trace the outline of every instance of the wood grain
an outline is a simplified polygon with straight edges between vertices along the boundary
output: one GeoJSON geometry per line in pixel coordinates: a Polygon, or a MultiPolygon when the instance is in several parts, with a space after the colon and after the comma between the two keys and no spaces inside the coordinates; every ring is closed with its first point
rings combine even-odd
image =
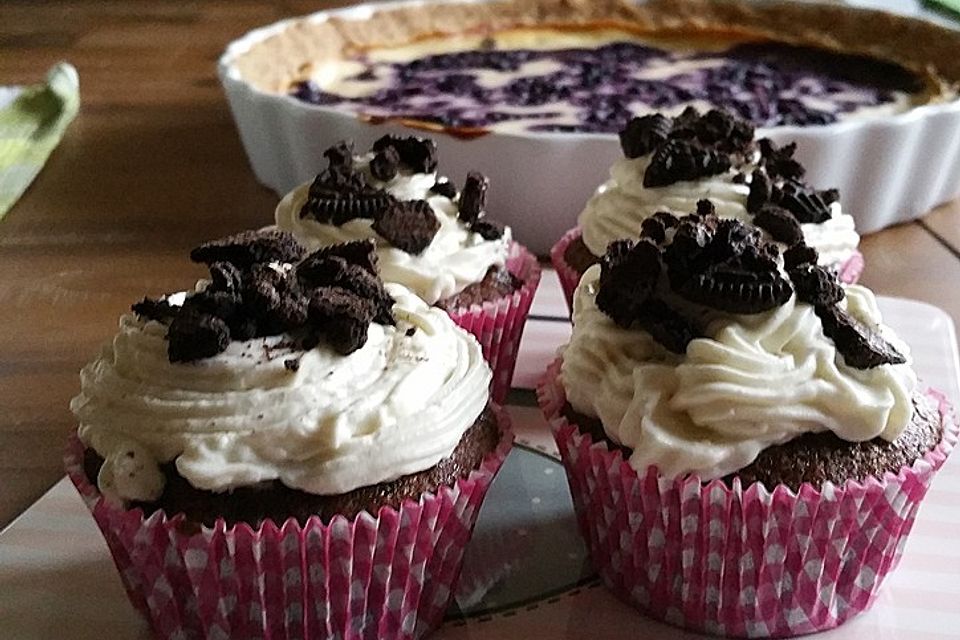
{"type": "MultiPolygon", "coordinates": [[[[51,64],[67,59],[80,70],[82,101],[81,113],[33,185],[0,226],[0,528],[61,476],[61,454],[66,434],[74,426],[67,404],[78,388],[77,371],[115,330],[118,315],[141,296],[190,286],[200,272],[184,260],[186,251],[201,240],[270,222],[276,195],[256,183],[249,169],[216,77],[215,62],[227,43],[248,30],[279,19],[345,3],[290,1],[125,2],[4,0],[0,5],[0,84],[37,83],[51,64]]],[[[864,239],[867,269],[864,280],[882,293],[914,297],[947,307],[955,319],[960,317],[960,301],[954,300],[960,275],[960,261],[921,227],[913,223],[864,239]]],[[[948,239],[960,223],[960,204],[940,211],[931,222],[948,239]]]]}

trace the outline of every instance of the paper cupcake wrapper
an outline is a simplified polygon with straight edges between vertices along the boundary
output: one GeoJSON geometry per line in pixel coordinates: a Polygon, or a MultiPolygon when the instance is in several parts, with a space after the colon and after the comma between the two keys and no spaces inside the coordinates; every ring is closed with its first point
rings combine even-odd
{"type": "Polygon", "coordinates": [[[103,533],[131,602],[147,618],[157,639],[269,638],[273,640],[308,640],[324,638],[419,638],[440,625],[457,581],[466,544],[470,538],[484,496],[509,451],[513,438],[507,414],[497,407],[496,413],[504,435],[497,449],[463,480],[422,496],[419,502],[408,500],[397,509],[384,506],[375,516],[364,512],[352,519],[336,516],[327,524],[312,516],[303,527],[293,518],[282,524],[266,521],[257,529],[245,524],[227,526],[223,520],[199,530],[184,525],[182,515],[169,519],[161,510],[146,518],[140,509],[127,510],[105,499],[83,471],[83,446],[74,435],[65,456],[67,471],[103,533]]]}
{"type": "Polygon", "coordinates": [[[573,294],[578,284],[582,274],[567,263],[565,259],[565,254],[570,244],[581,237],[582,231],[578,226],[566,232],[551,249],[550,254],[551,261],[555,269],[568,306],[568,310],[572,313],[573,294]]]}
{"type": "MultiPolygon", "coordinates": [[[[570,244],[582,237],[582,230],[577,226],[564,234],[561,238],[551,249],[550,254],[551,260],[560,281],[569,310],[572,312],[572,304],[574,292],[582,275],[565,261],[565,253],[570,244]]],[[[842,263],[837,268],[838,277],[844,284],[856,284],[864,268],[865,261],[862,253],[855,249],[852,254],[842,263]]]]}
{"type": "Polygon", "coordinates": [[[640,474],[605,443],[597,443],[562,416],[566,395],[558,379],[560,362],[551,364],[538,387],[538,401],[551,427],[566,470],[581,532],[587,542],[592,562],[606,584],[616,595],[657,619],[700,632],[739,637],[786,637],[830,629],[870,607],[886,574],[897,565],[919,505],[933,477],[957,441],[958,423],[942,395],[928,391],[939,402],[945,435],[939,445],[901,472],[838,486],[827,482],[818,488],[806,483],[796,494],[783,485],[769,491],[761,484],[727,487],[719,479],[703,485],[697,478],[665,479],[653,467],[640,474]]]}
{"type": "Polygon", "coordinates": [[[513,242],[506,263],[507,269],[522,282],[521,287],[511,295],[463,308],[458,308],[448,312],[456,324],[473,334],[482,346],[484,356],[493,371],[493,379],[491,387],[491,396],[494,402],[502,403],[510,389],[524,327],[541,275],[541,269],[536,257],[520,244],[513,242]]]}

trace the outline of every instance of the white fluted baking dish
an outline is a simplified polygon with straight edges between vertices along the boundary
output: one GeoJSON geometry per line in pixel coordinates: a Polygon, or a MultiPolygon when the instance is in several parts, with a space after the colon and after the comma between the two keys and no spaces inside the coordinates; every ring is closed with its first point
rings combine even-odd
{"type": "MultiPolygon", "coordinates": [[[[953,100],[915,107],[903,113],[812,127],[776,127],[759,131],[781,143],[797,141],[799,159],[808,167],[808,180],[819,188],[840,188],[844,209],[853,215],[862,234],[918,217],[936,205],[960,196],[960,101],[953,100]]],[[[576,216],[620,153],[616,135],[579,133],[490,133],[470,139],[435,133],[446,172],[458,181],[471,169],[484,171],[492,180],[488,208],[493,215],[513,227],[515,236],[539,254],[546,254],[553,243],[576,222],[576,216]]],[[[331,22],[349,38],[353,30],[379,12],[403,11],[429,4],[424,0],[409,0],[318,12],[306,17],[283,21],[251,32],[230,44],[219,61],[219,73],[246,152],[257,179],[280,194],[313,177],[325,164],[321,151],[340,139],[353,138],[363,148],[385,133],[412,133],[412,128],[400,123],[373,124],[353,114],[299,101],[278,90],[249,81],[250,64],[244,64],[251,51],[274,42],[279,33],[308,24],[331,22]]],[[[910,50],[912,57],[937,56],[939,71],[954,80],[960,77],[960,56],[941,56],[951,42],[960,53],[960,33],[913,18],[840,6],[790,4],[790,13],[810,11],[816,25],[836,24],[836,34],[817,32],[820,41],[845,41],[868,17],[873,38],[883,37],[883,32],[914,45],[910,50]]],[[[704,0],[676,0],[676,19],[687,25],[697,25],[697,11],[713,11],[713,7],[734,3],[708,3],[704,0]]],[[[798,27],[764,8],[765,19],[777,29],[801,31],[798,27]]],[[[579,11],[595,11],[593,0],[568,0],[563,4],[579,6],[579,11]]],[[[447,4],[482,6],[485,0],[453,0],[447,4]]],[[[770,3],[752,5],[739,3],[748,7],[771,7],[770,3]]],[[[430,18],[447,27],[442,18],[430,18]]],[[[870,52],[869,45],[857,52],[870,52]]]]}

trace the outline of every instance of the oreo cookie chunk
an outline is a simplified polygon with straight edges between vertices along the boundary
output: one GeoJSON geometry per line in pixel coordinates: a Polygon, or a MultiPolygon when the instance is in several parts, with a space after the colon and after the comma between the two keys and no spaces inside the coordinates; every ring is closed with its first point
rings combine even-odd
{"type": "Polygon", "coordinates": [[[229,263],[238,268],[247,268],[256,263],[283,262],[292,262],[301,258],[305,250],[290,233],[277,230],[267,231],[247,231],[217,240],[204,243],[192,250],[190,254],[191,260],[209,265],[216,263],[229,263]]]}
{"type": "Polygon", "coordinates": [[[373,218],[381,211],[397,200],[385,191],[369,185],[364,173],[348,165],[333,165],[316,176],[309,189],[307,199],[300,211],[300,218],[311,218],[323,223],[333,224],[338,226],[357,218],[373,218]]]}
{"type": "Polygon", "coordinates": [[[906,362],[906,358],[877,332],[835,305],[815,306],[816,315],[820,318],[824,332],[833,342],[847,365],[859,369],[868,369],[887,364],[902,364],[906,362]]]}
{"type": "Polygon", "coordinates": [[[651,158],[644,175],[643,186],[650,188],[667,186],[679,181],[693,180],[726,172],[735,164],[741,164],[752,151],[754,129],[750,123],[724,111],[713,109],[702,116],[694,107],[689,107],[675,119],[656,114],[631,119],[619,134],[621,147],[626,158],[633,159],[650,154],[651,158]]]}
{"type": "Polygon", "coordinates": [[[246,232],[204,244],[190,253],[194,260],[209,263],[210,280],[205,287],[188,295],[179,307],[164,300],[145,299],[132,307],[143,318],[167,323],[168,356],[171,362],[190,362],[213,356],[225,350],[232,341],[287,334],[305,349],[322,341],[346,355],[364,345],[370,323],[393,324],[392,300],[377,275],[374,242],[369,240],[326,247],[301,259],[305,251],[285,231],[246,232]]]}
{"type": "Polygon", "coordinates": [[[373,146],[373,152],[379,154],[389,148],[394,149],[399,163],[413,173],[430,173],[436,170],[438,162],[438,153],[436,143],[430,139],[412,136],[406,137],[386,135],[376,141],[373,146]]]}
{"type": "Polygon", "coordinates": [[[429,203],[424,200],[413,200],[394,203],[378,215],[373,223],[372,228],[395,247],[414,255],[420,254],[428,247],[440,228],[440,222],[429,203]]]}
{"type": "Polygon", "coordinates": [[[458,205],[459,219],[469,225],[473,224],[485,212],[487,191],[489,187],[489,179],[481,173],[472,170],[467,175],[458,205]]]}

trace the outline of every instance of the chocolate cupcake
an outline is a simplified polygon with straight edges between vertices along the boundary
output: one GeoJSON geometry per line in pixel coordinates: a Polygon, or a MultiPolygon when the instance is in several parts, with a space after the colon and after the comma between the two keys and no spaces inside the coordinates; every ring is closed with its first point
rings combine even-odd
{"type": "Polygon", "coordinates": [[[328,165],[312,182],[301,185],[285,196],[276,209],[276,227],[290,232],[310,249],[343,242],[369,238],[376,242],[379,268],[383,281],[403,284],[429,304],[444,308],[458,324],[477,336],[494,371],[493,399],[501,401],[509,389],[522,330],[541,273],[535,257],[512,239],[511,230],[486,214],[487,177],[478,172],[469,172],[460,187],[438,173],[437,145],[427,138],[388,136],[378,139],[366,154],[355,154],[352,142],[341,142],[323,152],[328,165]]]}
{"type": "Polygon", "coordinates": [[[474,338],[402,286],[382,283],[376,274],[377,257],[371,240],[334,245],[310,254],[286,232],[248,232],[200,246],[190,256],[209,267],[210,277],[191,291],[138,302],[120,321],[120,332],[81,373],[81,392],[71,404],[80,426],[67,454],[67,469],[103,531],[134,605],[144,613],[158,637],[317,637],[335,635],[418,637],[440,622],[482,499],[512,440],[506,416],[488,400],[491,373],[474,338]]]}
{"type": "Polygon", "coordinates": [[[639,240],[613,241],[599,264],[587,269],[575,293],[573,336],[538,388],[539,401],[553,430],[568,473],[578,517],[594,563],[607,585],[618,595],[653,616],[690,629],[723,635],[756,637],[796,635],[831,628],[870,606],[885,575],[894,567],[927,486],[957,439],[957,427],[940,393],[918,391],[907,348],[882,324],[873,294],[862,286],[842,286],[833,271],[817,264],[817,252],[799,243],[782,253],[755,228],[716,216],[705,202],[696,214],[663,219],[665,232],[647,227],[639,240]]]}
{"type": "Polygon", "coordinates": [[[817,191],[803,181],[805,169],[794,157],[795,144],[779,147],[766,138],[755,141],[753,125],[724,111],[713,110],[702,115],[691,107],[674,119],[657,114],[632,119],[619,136],[624,157],[612,165],[610,179],[599,187],[580,214],[577,227],[569,231],[550,252],[569,303],[580,276],[603,256],[609,243],[620,238],[637,238],[643,228],[659,229],[663,226],[657,216],[662,212],[681,215],[693,210],[699,200],[708,198],[720,218],[737,220],[761,228],[767,238],[788,246],[801,240],[818,251],[820,264],[835,269],[843,282],[855,283],[863,267],[862,255],[857,251],[859,240],[852,217],[842,211],[836,190],[817,191]]]}

